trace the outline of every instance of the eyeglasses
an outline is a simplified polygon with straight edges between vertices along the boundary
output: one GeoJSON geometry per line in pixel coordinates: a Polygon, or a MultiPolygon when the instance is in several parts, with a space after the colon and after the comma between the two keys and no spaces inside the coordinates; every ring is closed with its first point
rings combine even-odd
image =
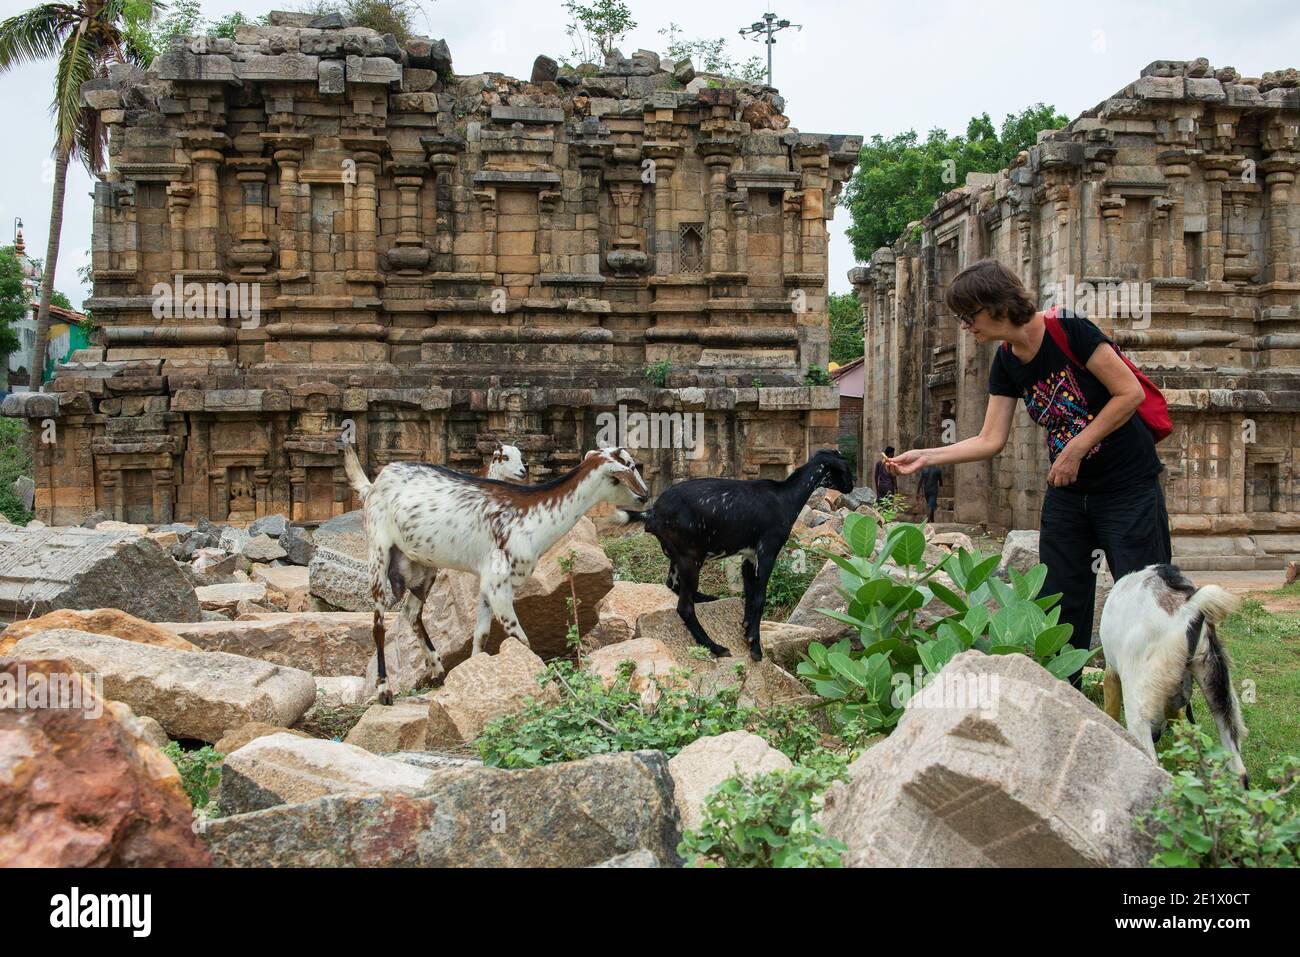
{"type": "Polygon", "coordinates": [[[958,315],[957,318],[960,326],[964,328],[972,328],[976,319],[984,309],[982,308],[975,313],[967,315],[958,315]]]}

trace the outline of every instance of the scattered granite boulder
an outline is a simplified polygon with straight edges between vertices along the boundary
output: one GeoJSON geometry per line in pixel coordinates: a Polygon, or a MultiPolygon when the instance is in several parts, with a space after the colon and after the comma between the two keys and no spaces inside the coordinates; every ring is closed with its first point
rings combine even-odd
{"type": "Polygon", "coordinates": [[[307,568],[294,565],[273,565],[257,564],[252,567],[251,577],[254,582],[261,582],[271,590],[284,596],[287,606],[286,610],[293,613],[303,612],[307,611],[309,596],[309,573],[307,568]]]}
{"type": "Polygon", "coordinates": [[[821,633],[816,629],[786,622],[776,622],[762,621],[760,625],[760,635],[765,655],[782,668],[791,674],[795,674],[798,663],[806,657],[807,649],[813,642],[824,642],[821,633]]]}
{"type": "Polygon", "coordinates": [[[229,755],[251,742],[263,736],[282,733],[303,737],[310,737],[305,732],[257,721],[253,721],[227,731],[213,746],[214,750],[224,755],[229,755]]]}
{"type": "Polygon", "coordinates": [[[1039,532],[1035,530],[1011,530],[1007,535],[1004,542],[999,571],[1003,573],[1009,568],[1013,568],[1022,573],[1026,573],[1039,563],[1039,532]]]}
{"type": "Polygon", "coordinates": [[[35,500],[35,481],[29,476],[19,475],[11,485],[11,492],[25,511],[29,512],[33,511],[35,500]]]}
{"type": "Polygon", "coordinates": [[[698,648],[675,609],[652,612],[641,617],[637,625],[637,639],[653,638],[662,643],[682,669],[690,674],[692,683],[703,694],[713,694],[722,688],[740,683],[742,700],[762,706],[793,700],[807,695],[807,690],[798,679],[776,664],[768,654],[757,664],[751,660],[743,629],[743,598],[729,598],[695,605],[697,618],[711,639],[729,650],[730,657],[715,659],[711,656],[697,657],[692,649],[698,648]]]}
{"type": "Polygon", "coordinates": [[[644,614],[653,611],[676,608],[678,596],[665,585],[654,583],[644,583],[617,581],[596,606],[598,623],[586,637],[594,648],[629,641],[635,634],[637,620],[644,614]]]}
{"type": "Polygon", "coordinates": [[[316,706],[330,708],[359,705],[364,699],[365,681],[364,677],[348,675],[342,676],[322,676],[316,675],[315,679],[317,690],[316,706]]]}
{"type": "Polygon", "coordinates": [[[552,58],[545,55],[539,55],[534,62],[530,76],[530,83],[539,84],[556,80],[558,73],[558,63],[552,58]]]}
{"type": "Polygon", "coordinates": [[[0,619],[11,620],[40,616],[57,609],[85,609],[116,608],[148,621],[199,621],[201,610],[192,586],[168,552],[149,539],[123,530],[102,532],[73,527],[45,528],[2,526],[0,530],[0,619]]]}
{"type": "Polygon", "coordinates": [[[68,629],[46,631],[21,639],[10,652],[15,658],[58,659],[80,672],[95,674],[102,679],[105,697],[128,703],[137,714],[155,717],[172,738],[193,738],[211,743],[221,738],[225,730],[256,720],[289,727],[315,702],[315,685],[309,673],[221,652],[184,652],[68,629]]]}
{"type": "Polygon", "coordinates": [[[837,506],[844,506],[856,511],[860,506],[875,504],[877,497],[875,491],[871,486],[860,486],[855,488],[850,492],[842,494],[837,501],[837,506]]]}
{"type": "Polygon", "coordinates": [[[510,638],[503,642],[495,654],[484,653],[470,658],[449,671],[441,688],[432,693],[428,708],[428,729],[427,746],[431,748],[472,742],[485,726],[495,719],[521,711],[530,699],[558,703],[558,692],[553,685],[540,686],[536,677],[546,669],[541,659],[516,639],[510,638]]]}
{"type": "Polygon", "coordinates": [[[592,866],[598,868],[642,869],[651,868],[658,868],[662,865],[651,851],[644,849],[634,851],[619,855],[592,866]]]}
{"type": "Polygon", "coordinates": [[[526,770],[509,771],[481,766],[452,767],[435,774],[419,792],[393,791],[329,795],[305,802],[212,820],[204,830],[216,864],[231,867],[390,867],[586,867],[644,848],[662,862],[676,865],[680,829],[667,762],[662,752],[646,751],[603,755],[526,770]]]}
{"type": "Polygon", "coordinates": [[[278,537],[278,544],[287,552],[284,560],[296,566],[309,567],[315,549],[313,533],[308,529],[297,526],[290,526],[278,537]]]}
{"type": "Polygon", "coordinates": [[[1146,867],[1153,844],[1133,829],[1133,816],[1155,803],[1170,777],[1148,759],[1131,736],[1079,692],[1023,655],[986,655],[972,651],[956,655],[925,690],[910,700],[895,731],[848,767],[848,780],[828,788],[820,818],[829,835],[849,845],[843,861],[850,866],[1068,867],[1091,866],[1146,867]]]}
{"type": "Polygon", "coordinates": [[[227,756],[223,765],[218,806],[222,815],[241,814],[283,804],[295,804],[328,794],[368,792],[390,788],[418,788],[426,783],[431,773],[405,763],[384,758],[348,743],[278,733],[258,737],[227,756]]]}
{"type": "Polygon", "coordinates": [[[202,586],[195,589],[200,606],[204,611],[215,611],[233,617],[241,600],[259,602],[267,598],[267,589],[265,583],[235,582],[237,583],[202,586]]]}
{"type": "MultiPolygon", "coordinates": [[[[356,557],[321,544],[318,540],[314,546],[309,564],[309,593],[334,608],[357,612],[369,611],[374,605],[370,592],[368,565],[365,557],[356,557]]],[[[436,587],[430,591],[435,595],[439,593],[436,587]]],[[[426,603],[426,618],[428,613],[428,607],[426,603]]]]}
{"type": "Polygon", "coordinates": [[[423,699],[397,698],[392,706],[372,705],[344,739],[347,743],[375,753],[421,750],[426,746],[428,731],[429,702],[423,699]]]}
{"type": "Polygon", "coordinates": [[[700,738],[685,747],[667,763],[674,785],[674,797],[684,830],[698,827],[702,822],[704,804],[710,793],[726,779],[739,775],[751,776],[791,768],[793,764],[786,755],[769,745],[762,737],[747,731],[732,731],[719,735],[700,738]]]}
{"type": "Polygon", "coordinates": [[[151,733],[124,704],[99,698],[93,684],[61,661],[0,659],[0,783],[0,867],[198,867],[210,865],[209,853],[192,829],[191,805],[174,764],[151,742],[151,733]],[[20,688],[31,689],[34,680],[69,691],[68,707],[18,708],[12,699],[20,688]]]}
{"type": "Polygon", "coordinates": [[[621,662],[632,661],[635,665],[628,687],[630,691],[640,694],[643,705],[652,706],[658,700],[660,688],[682,683],[681,676],[673,677],[672,672],[680,668],[666,645],[654,638],[639,638],[605,646],[594,651],[585,658],[584,668],[601,677],[605,688],[612,687],[617,679],[621,662]]]}
{"type": "Polygon", "coordinates": [[[248,531],[255,539],[263,534],[277,540],[288,529],[288,519],[282,514],[276,514],[258,519],[250,525],[248,531]]]}
{"type": "MultiPolygon", "coordinates": [[[[224,618],[215,622],[171,623],[165,626],[202,650],[221,651],[302,670],[317,676],[364,675],[368,660],[374,658],[374,641],[370,631],[372,616],[349,611],[335,612],[305,611],[293,612],[264,612],[233,622],[224,618]]],[[[236,588],[233,584],[221,588],[236,588]]]]}
{"type": "Polygon", "coordinates": [[[819,636],[818,640],[825,645],[855,634],[853,628],[818,612],[818,607],[847,613],[847,601],[839,589],[843,587],[840,574],[841,569],[835,562],[827,559],[787,619],[787,623],[813,629],[819,636]]]}
{"type": "Polygon", "coordinates": [[[287,551],[272,537],[264,533],[249,539],[240,552],[243,558],[251,562],[258,562],[267,563],[287,558],[287,551]]]}
{"type": "MultiPolygon", "coordinates": [[[[113,607],[87,611],[64,609],[48,613],[38,618],[16,621],[0,632],[0,656],[8,655],[15,644],[22,638],[48,630],[67,629],[106,635],[150,645],[184,651],[198,651],[203,650],[180,636],[167,625],[148,622],[113,607]]],[[[189,623],[182,623],[180,627],[187,627],[189,623]]]]}

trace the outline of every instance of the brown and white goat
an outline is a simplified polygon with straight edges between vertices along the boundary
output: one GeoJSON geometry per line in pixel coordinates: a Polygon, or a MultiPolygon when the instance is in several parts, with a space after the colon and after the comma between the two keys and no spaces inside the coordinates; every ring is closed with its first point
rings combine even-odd
{"type": "Polygon", "coordinates": [[[545,483],[521,486],[468,475],[428,463],[396,462],[385,465],[372,484],[367,478],[353,447],[344,446],[344,463],[351,486],[363,500],[374,614],[373,629],[378,665],[378,696],[382,704],[391,704],[384,657],[384,604],[400,602],[403,620],[419,634],[439,673],[444,669],[420,615],[437,568],[451,568],[479,575],[479,597],[472,653],[480,652],[494,615],[509,636],[529,644],[513,608],[513,591],[527,581],[541,556],[597,502],[610,502],[618,506],[645,504],[651,495],[632,457],[620,447],[589,451],[576,469],[545,483]]]}
{"type": "Polygon", "coordinates": [[[1219,731],[1221,743],[1230,754],[1234,770],[1246,785],[1246,771],[1240,755],[1240,741],[1246,734],[1239,703],[1231,682],[1229,658],[1217,635],[1216,626],[1240,606],[1240,598],[1213,584],[1198,588],[1173,565],[1152,565],[1122,577],[1110,592],[1103,610],[1099,631],[1106,662],[1103,686],[1106,712],[1118,722],[1122,700],[1126,724],[1153,761],[1157,759],[1154,746],[1169,719],[1177,717],[1185,706],[1190,722],[1193,677],[1200,686],[1219,731]]]}
{"type": "Polygon", "coordinates": [[[489,464],[474,474],[485,478],[516,483],[526,482],[529,472],[523,462],[521,451],[516,446],[498,443],[494,449],[489,464]]]}

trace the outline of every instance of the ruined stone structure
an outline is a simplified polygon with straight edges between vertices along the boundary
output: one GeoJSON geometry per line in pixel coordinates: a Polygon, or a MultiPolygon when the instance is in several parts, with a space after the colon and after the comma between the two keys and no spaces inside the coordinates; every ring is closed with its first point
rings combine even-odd
{"type": "MultiPolygon", "coordinates": [[[[1300,163],[1300,81],[1294,68],[1251,80],[1201,61],[1151,63],[1137,81],[1055,133],[1048,133],[1011,168],[992,175],[972,174],[966,185],[942,197],[919,226],[919,239],[904,238],[849,274],[865,313],[867,372],[863,437],[864,461],[885,447],[933,446],[977,433],[983,422],[992,349],[977,347],[943,306],[943,291],[956,273],[979,258],[996,257],[1048,300],[1092,317],[1162,389],[1170,403],[1176,433],[1159,445],[1178,561],[1186,567],[1275,567],[1300,552],[1300,212],[1294,180],[1300,163]]],[[[957,521],[1036,529],[1048,468],[1041,430],[1018,411],[1011,441],[996,460],[949,468],[943,484],[957,521]]]]}
{"type": "MultiPolygon", "coordinates": [[[[304,522],[329,518],[351,505],[335,442],[354,438],[370,471],[399,459],[477,468],[495,437],[522,447],[536,480],[573,466],[599,439],[603,413],[651,413],[704,415],[703,450],[648,448],[638,454],[652,486],[699,474],[781,478],[818,446],[835,444],[837,404],[834,388],[803,385],[807,369],[827,364],[825,237],[838,189],[856,161],[861,137],[804,134],[790,128],[777,92],[695,75],[688,62],[663,64],[648,52],[569,72],[540,56],[528,83],[494,74],[456,77],[442,41],[396,41],[330,17],[274,13],[270,27],[241,27],[234,40],[196,38],[174,46],[144,74],[124,70],[85,86],[85,98],[110,128],[110,168],[95,194],[93,311],[99,346],[60,369],[49,394],[12,397],[4,411],[54,426],[36,444],[37,514],[48,523],[76,523],[96,508],[127,521],[246,520],[280,511],[304,522]],[[665,360],[671,363],[661,389],[644,370],[665,360]]],[[[644,430],[628,444],[650,445],[644,430]]]]}

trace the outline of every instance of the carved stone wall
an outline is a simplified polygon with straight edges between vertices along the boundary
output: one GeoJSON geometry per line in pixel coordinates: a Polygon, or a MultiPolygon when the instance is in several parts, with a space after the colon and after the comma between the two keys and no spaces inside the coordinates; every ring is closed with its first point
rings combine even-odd
{"type": "MultiPolygon", "coordinates": [[[[1294,68],[1247,79],[1202,60],[1152,63],[1137,81],[1056,132],[1041,134],[1039,144],[997,175],[972,174],[966,185],[942,197],[920,225],[919,241],[901,240],[849,274],[865,310],[867,370],[863,443],[870,456],[884,447],[930,447],[978,433],[984,419],[991,348],[979,349],[943,306],[943,291],[959,270],[983,257],[997,257],[1042,297],[1092,317],[1163,390],[1171,405],[1176,433],[1159,445],[1178,560],[1187,567],[1275,567],[1300,553],[1300,200],[1293,185],[1300,158],[1300,78],[1294,68]]],[[[1038,524],[1048,465],[1041,430],[1018,411],[1010,443],[995,460],[946,469],[947,516],[1004,527],[1033,528],[1038,524]]]]}
{"type": "Polygon", "coordinates": [[[410,458],[476,469],[495,438],[521,446],[537,480],[572,466],[597,442],[602,413],[702,413],[703,449],[642,449],[638,454],[654,487],[691,475],[783,476],[817,447],[836,443],[836,390],[802,385],[808,367],[827,365],[826,225],[862,138],[791,130],[777,91],[722,82],[644,51],[577,71],[557,71],[541,56],[529,83],[495,74],[456,77],[444,42],[417,38],[404,44],[333,18],[274,13],[271,27],[241,27],[234,38],[179,41],[144,74],[121,68],[84,89],[110,131],[110,168],[95,190],[92,309],[100,345],[59,370],[47,396],[14,397],[4,411],[54,423],[54,442],[37,442],[37,515],[49,523],[75,523],[96,507],[132,521],[250,518],[279,511],[301,520],[326,519],[351,505],[335,441],[354,437],[368,469],[410,458]],[[646,365],[672,362],[663,388],[649,384],[646,365]]]}

